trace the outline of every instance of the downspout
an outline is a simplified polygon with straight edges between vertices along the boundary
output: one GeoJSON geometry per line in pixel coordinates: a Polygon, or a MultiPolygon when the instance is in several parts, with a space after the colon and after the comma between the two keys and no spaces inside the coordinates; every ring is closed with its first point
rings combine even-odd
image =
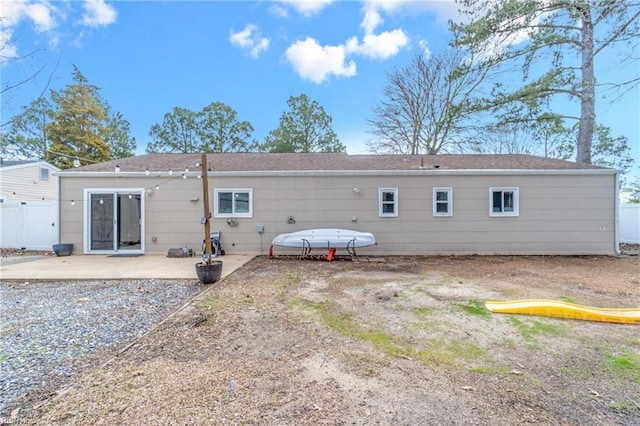
{"type": "Polygon", "coordinates": [[[60,216],[61,218],[60,209],[62,208],[61,195],[61,191],[60,178],[56,173],[54,177],[56,181],[56,186],[55,215],[55,222],[51,225],[56,227],[56,233],[55,231],[56,236],[54,239],[54,244],[59,244],[61,241],[61,229],[60,222],[61,224],[60,216]]]}
{"type": "Polygon", "coordinates": [[[616,171],[615,176],[615,181],[614,204],[614,250],[617,255],[621,255],[621,251],[619,245],[619,184],[619,173],[620,172],[616,171]]]}

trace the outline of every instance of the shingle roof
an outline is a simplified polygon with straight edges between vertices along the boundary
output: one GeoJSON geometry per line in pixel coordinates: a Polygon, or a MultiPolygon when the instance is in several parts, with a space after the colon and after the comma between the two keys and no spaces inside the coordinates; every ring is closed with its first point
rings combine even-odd
{"type": "MultiPolygon", "coordinates": [[[[237,172],[244,171],[334,171],[349,170],[366,171],[415,170],[420,168],[429,169],[436,168],[454,170],[576,170],[605,169],[597,166],[529,155],[468,155],[458,154],[436,155],[349,155],[345,153],[214,153],[206,155],[208,166],[213,171],[237,172]]],[[[180,172],[187,168],[194,171],[201,160],[201,154],[181,154],[165,153],[163,154],[148,154],[89,165],[65,171],[100,172],[112,172],[117,164],[122,172],[143,172],[148,168],[150,172],[158,172],[172,170],[180,172]]]]}

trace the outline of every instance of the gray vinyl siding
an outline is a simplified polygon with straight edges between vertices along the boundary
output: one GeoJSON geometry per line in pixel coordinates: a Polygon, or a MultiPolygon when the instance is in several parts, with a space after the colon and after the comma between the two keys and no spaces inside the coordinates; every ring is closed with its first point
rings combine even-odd
{"type": "MultiPolygon", "coordinates": [[[[267,254],[272,239],[279,234],[314,228],[342,228],[374,233],[378,246],[360,249],[359,253],[376,255],[407,254],[615,254],[615,173],[601,173],[507,174],[495,174],[399,175],[372,172],[368,175],[341,176],[328,174],[285,176],[220,176],[213,173],[209,180],[209,194],[212,213],[215,205],[214,189],[252,188],[253,192],[253,218],[236,218],[238,226],[228,226],[225,218],[211,218],[211,230],[222,230],[222,247],[229,253],[267,254]],[[489,217],[489,191],[491,187],[519,187],[519,215],[515,217],[489,217]],[[433,187],[449,187],[453,189],[453,217],[433,217],[433,187]],[[398,217],[378,217],[378,188],[398,188],[398,217]],[[264,226],[264,235],[257,234],[257,225],[264,226]],[[289,216],[295,218],[296,224],[286,223],[289,216]]],[[[83,207],[81,201],[71,207],[69,199],[82,200],[84,188],[147,188],[143,219],[146,225],[144,238],[147,253],[166,253],[169,248],[188,247],[200,252],[204,228],[200,222],[203,212],[201,180],[194,178],[123,177],[113,178],[62,177],[61,182],[61,239],[83,247],[83,207]],[[160,184],[160,190],[154,191],[155,184],[160,184]]],[[[276,254],[294,254],[298,252],[275,247],[276,254]]]]}

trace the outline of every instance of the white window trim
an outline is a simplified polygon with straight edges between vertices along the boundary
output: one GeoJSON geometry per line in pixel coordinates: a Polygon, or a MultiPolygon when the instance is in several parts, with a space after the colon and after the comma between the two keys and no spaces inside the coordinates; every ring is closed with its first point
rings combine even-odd
{"type": "MultiPolygon", "coordinates": [[[[249,188],[218,188],[214,190],[214,217],[219,218],[253,218],[253,190],[249,188]],[[243,213],[231,212],[233,213],[219,213],[219,193],[224,193],[227,192],[231,192],[233,197],[237,193],[248,193],[249,197],[249,212],[243,213]]],[[[235,204],[233,204],[233,208],[235,209],[235,204]]]]}
{"type": "Polygon", "coordinates": [[[519,216],[519,187],[490,187],[489,190],[489,213],[490,217],[515,217],[519,216]],[[514,196],[514,212],[493,212],[493,193],[498,191],[503,192],[513,192],[514,196]]]}
{"type": "Polygon", "coordinates": [[[83,250],[84,254],[110,254],[120,252],[125,252],[131,254],[144,254],[146,249],[145,237],[146,227],[145,217],[146,201],[146,189],[142,188],[84,188],[83,216],[83,250]],[[140,195],[141,199],[141,209],[140,226],[141,244],[140,249],[128,250],[125,249],[115,250],[91,250],[91,194],[104,194],[116,196],[125,193],[140,195]]]}
{"type": "Polygon", "coordinates": [[[41,167],[39,171],[39,180],[44,181],[49,181],[50,171],[49,169],[45,167],[41,167]]]}
{"type": "Polygon", "coordinates": [[[379,188],[379,217],[398,217],[398,188],[379,188]],[[390,192],[394,193],[394,213],[383,213],[383,193],[387,193],[385,192],[390,192]]]}
{"type": "Polygon", "coordinates": [[[453,192],[452,187],[433,187],[433,217],[449,217],[453,216],[453,192]],[[446,213],[438,212],[437,209],[438,200],[437,199],[437,192],[448,192],[447,200],[448,210],[446,213]]]}

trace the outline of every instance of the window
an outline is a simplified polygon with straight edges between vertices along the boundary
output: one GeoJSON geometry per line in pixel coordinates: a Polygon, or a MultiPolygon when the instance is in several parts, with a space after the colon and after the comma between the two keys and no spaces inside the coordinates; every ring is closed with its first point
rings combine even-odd
{"type": "Polygon", "coordinates": [[[214,217],[252,217],[252,189],[217,189],[214,191],[215,195],[215,200],[214,217]]]}
{"type": "Polygon", "coordinates": [[[49,169],[47,168],[40,168],[40,180],[47,181],[49,180],[49,169]]]}
{"type": "Polygon", "coordinates": [[[447,217],[452,216],[452,188],[433,188],[433,216],[438,216],[447,217]]]}
{"type": "Polygon", "coordinates": [[[518,216],[519,212],[519,188],[490,188],[490,216],[518,216]]]}
{"type": "Polygon", "coordinates": [[[398,217],[398,188],[379,188],[379,217],[398,217]]]}

